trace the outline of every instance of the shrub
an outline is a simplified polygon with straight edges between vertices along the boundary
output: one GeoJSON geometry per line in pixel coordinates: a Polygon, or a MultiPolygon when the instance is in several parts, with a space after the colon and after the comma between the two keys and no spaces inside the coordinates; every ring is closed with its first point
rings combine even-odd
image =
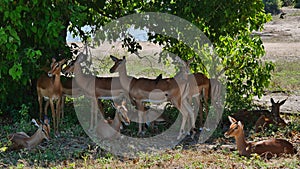
{"type": "Polygon", "coordinates": [[[294,8],[300,8],[300,2],[299,2],[295,4],[294,8]]]}
{"type": "Polygon", "coordinates": [[[273,15],[279,14],[281,11],[280,9],[282,5],[282,2],[279,0],[263,0],[265,6],[264,8],[266,13],[271,13],[273,15]]]}
{"type": "Polygon", "coordinates": [[[282,0],[282,6],[292,6],[294,4],[294,0],[282,0]]]}

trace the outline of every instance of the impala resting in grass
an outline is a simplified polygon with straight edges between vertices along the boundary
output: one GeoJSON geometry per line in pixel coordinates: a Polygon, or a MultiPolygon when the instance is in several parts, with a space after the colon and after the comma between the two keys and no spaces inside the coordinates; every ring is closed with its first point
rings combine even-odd
{"type": "MultiPolygon", "coordinates": [[[[52,118],[54,129],[55,134],[58,134],[58,129],[60,117],[60,111],[62,92],[62,85],[60,80],[61,66],[65,63],[65,59],[62,60],[58,62],[53,57],[51,65],[51,69],[48,73],[48,75],[44,74],[41,75],[37,81],[37,90],[39,106],[40,113],[39,116],[41,120],[42,114],[42,107],[43,97],[49,100],[52,114],[52,118]],[[56,99],[56,109],[54,109],[54,106],[53,101],[55,101],[56,99]]],[[[47,110],[48,104],[46,104],[45,109],[45,115],[47,115],[47,110]]]]}
{"type": "Polygon", "coordinates": [[[66,73],[71,72],[73,72],[75,76],[75,80],[76,84],[80,87],[86,97],[88,97],[92,99],[92,106],[90,123],[89,130],[90,132],[94,131],[97,123],[97,104],[100,108],[100,111],[103,115],[103,111],[102,104],[98,104],[98,99],[115,100],[120,99],[124,99],[124,91],[120,83],[120,81],[118,77],[98,77],[84,73],[80,64],[85,61],[86,61],[87,57],[87,55],[81,52],[80,52],[77,57],[75,61],[70,62],[68,66],[64,69],[66,73]]]}
{"type": "Polygon", "coordinates": [[[280,106],[284,104],[286,100],[284,100],[280,102],[275,103],[273,99],[272,98],[270,99],[272,104],[271,112],[268,110],[254,110],[250,111],[244,110],[238,112],[233,115],[233,117],[244,124],[248,125],[252,127],[257,123],[257,132],[263,126],[265,126],[265,122],[262,120],[266,119],[266,124],[268,120],[268,119],[272,119],[274,124],[281,126],[285,126],[286,124],[284,120],[280,117],[280,106]],[[265,117],[266,118],[261,117],[263,114],[265,117]],[[261,121],[257,122],[259,118],[260,120],[261,121]]]}
{"type": "Polygon", "coordinates": [[[33,119],[32,118],[32,122],[38,127],[38,129],[31,137],[27,135],[27,134],[23,132],[19,132],[15,133],[9,135],[8,138],[12,143],[11,147],[8,149],[14,150],[21,149],[25,148],[30,149],[36,146],[40,143],[41,143],[43,139],[46,139],[48,141],[50,138],[50,127],[48,118],[44,118],[44,119],[43,123],[39,124],[33,119]]]}
{"type": "Polygon", "coordinates": [[[296,151],[291,143],[286,140],[282,139],[272,139],[255,142],[246,142],[242,123],[240,121],[236,121],[233,117],[228,116],[229,120],[231,123],[230,127],[226,133],[224,135],[226,138],[233,137],[235,138],[239,154],[243,156],[250,156],[250,154],[252,154],[256,153],[260,155],[271,155],[275,154],[277,155],[288,154],[292,154],[296,153],[296,151]]]}
{"type": "Polygon", "coordinates": [[[106,120],[102,119],[102,120],[98,122],[96,129],[96,133],[100,138],[101,139],[106,139],[115,138],[119,137],[120,133],[120,129],[122,124],[121,122],[124,122],[126,126],[130,124],[130,121],[127,114],[128,112],[127,108],[125,106],[126,103],[123,101],[121,105],[116,104],[118,103],[113,103],[114,108],[116,109],[115,116],[113,120],[106,120]]]}
{"type": "Polygon", "coordinates": [[[129,96],[136,106],[138,110],[139,120],[139,129],[138,133],[141,134],[142,132],[142,123],[146,122],[144,118],[145,108],[143,102],[150,102],[159,103],[169,101],[181,112],[182,116],[182,122],[177,140],[178,138],[179,140],[184,133],[184,129],[186,122],[189,117],[191,118],[192,126],[193,131],[195,127],[195,121],[193,111],[191,106],[187,101],[188,92],[189,88],[188,81],[188,74],[184,72],[183,76],[177,79],[173,78],[162,79],[158,81],[154,79],[141,78],[137,78],[131,77],[127,75],[126,62],[125,56],[123,59],[119,59],[111,55],[111,58],[115,63],[110,70],[111,74],[118,71],[121,85],[124,90],[129,96]]]}

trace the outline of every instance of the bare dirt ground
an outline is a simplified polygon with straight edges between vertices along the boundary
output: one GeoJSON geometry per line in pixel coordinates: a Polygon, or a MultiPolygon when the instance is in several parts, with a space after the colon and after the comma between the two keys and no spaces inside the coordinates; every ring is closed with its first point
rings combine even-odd
{"type": "MultiPolygon", "coordinates": [[[[265,25],[264,31],[259,32],[255,32],[260,35],[261,35],[264,45],[266,51],[266,55],[263,60],[275,62],[300,62],[300,9],[298,9],[287,7],[285,7],[281,10],[286,13],[284,19],[280,19],[279,15],[273,16],[273,20],[265,25]]],[[[286,102],[281,108],[281,112],[288,113],[300,113],[300,90],[293,90],[295,91],[283,92],[277,92],[271,91],[267,92],[262,98],[255,98],[255,102],[265,106],[271,106],[270,100],[271,96],[275,100],[282,100],[287,98],[286,102]]],[[[300,65],[298,70],[300,71],[300,65]]],[[[299,78],[294,80],[300,80],[299,78]]]]}

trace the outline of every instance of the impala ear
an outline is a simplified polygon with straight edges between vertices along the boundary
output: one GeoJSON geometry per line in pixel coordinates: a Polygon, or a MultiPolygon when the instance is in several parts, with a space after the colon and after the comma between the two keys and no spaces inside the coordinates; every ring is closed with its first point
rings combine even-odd
{"type": "Polygon", "coordinates": [[[118,58],[114,57],[116,56],[110,55],[110,58],[115,62],[119,61],[118,60],[118,58]]]}
{"type": "Polygon", "coordinates": [[[66,61],[67,60],[63,59],[60,61],[60,65],[64,64],[66,61]]]}
{"type": "Polygon", "coordinates": [[[272,97],[270,100],[272,104],[276,104],[275,103],[272,97]]]}
{"type": "Polygon", "coordinates": [[[238,125],[243,128],[243,124],[239,121],[238,120],[238,125]]]}
{"type": "Polygon", "coordinates": [[[35,126],[39,127],[39,125],[34,118],[33,120],[32,118],[31,122],[34,123],[35,126]]]}
{"type": "Polygon", "coordinates": [[[124,99],[122,102],[123,107],[126,103],[126,101],[124,99]]]}
{"type": "Polygon", "coordinates": [[[281,105],[283,105],[286,101],[287,99],[284,100],[279,103],[281,105]]]}
{"type": "Polygon", "coordinates": [[[236,119],[232,118],[234,117],[228,116],[229,121],[232,123],[236,123],[237,122],[236,119]]]}

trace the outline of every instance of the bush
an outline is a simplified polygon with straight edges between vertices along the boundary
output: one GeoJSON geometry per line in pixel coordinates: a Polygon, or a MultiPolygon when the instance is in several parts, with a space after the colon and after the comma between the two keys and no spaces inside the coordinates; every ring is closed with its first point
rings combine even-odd
{"type": "Polygon", "coordinates": [[[282,2],[279,0],[263,0],[263,2],[265,6],[264,8],[266,13],[271,13],[272,15],[276,15],[280,13],[281,11],[280,9],[282,5],[282,2]]]}
{"type": "Polygon", "coordinates": [[[300,8],[300,2],[299,2],[295,4],[294,8],[300,8]]]}
{"type": "Polygon", "coordinates": [[[292,6],[294,4],[294,0],[282,0],[282,6],[292,6]]]}

